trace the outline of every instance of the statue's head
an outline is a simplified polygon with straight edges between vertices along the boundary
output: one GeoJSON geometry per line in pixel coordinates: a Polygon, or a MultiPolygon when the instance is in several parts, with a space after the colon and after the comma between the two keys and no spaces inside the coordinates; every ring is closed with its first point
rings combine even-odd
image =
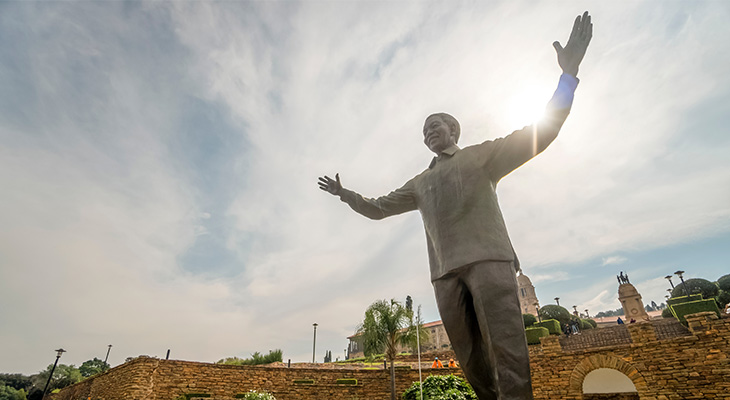
{"type": "Polygon", "coordinates": [[[426,118],[423,129],[424,138],[424,142],[429,149],[435,153],[439,154],[448,147],[457,143],[460,136],[460,126],[457,120],[449,114],[445,113],[435,113],[426,118]]]}

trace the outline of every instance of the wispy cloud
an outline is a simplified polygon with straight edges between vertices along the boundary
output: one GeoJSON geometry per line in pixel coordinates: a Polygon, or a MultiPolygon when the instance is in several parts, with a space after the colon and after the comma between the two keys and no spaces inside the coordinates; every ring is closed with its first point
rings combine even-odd
{"type": "Polygon", "coordinates": [[[611,265],[623,264],[624,263],[628,260],[626,257],[620,256],[611,256],[607,257],[602,258],[602,266],[611,265]]]}

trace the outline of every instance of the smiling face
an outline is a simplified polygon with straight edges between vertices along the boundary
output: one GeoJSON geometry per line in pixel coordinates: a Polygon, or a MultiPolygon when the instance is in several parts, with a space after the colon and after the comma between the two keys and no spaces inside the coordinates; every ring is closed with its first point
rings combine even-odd
{"type": "Polygon", "coordinates": [[[457,135],[455,131],[444,119],[441,115],[436,114],[428,117],[425,122],[423,130],[424,138],[424,142],[431,151],[438,155],[444,150],[452,145],[456,145],[457,135]]]}

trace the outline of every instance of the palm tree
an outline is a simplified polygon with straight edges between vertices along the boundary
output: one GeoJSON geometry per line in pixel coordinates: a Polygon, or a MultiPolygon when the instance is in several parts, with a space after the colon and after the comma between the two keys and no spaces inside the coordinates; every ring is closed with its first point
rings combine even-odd
{"type": "Polygon", "coordinates": [[[395,375],[394,360],[398,353],[397,349],[398,345],[414,347],[417,339],[416,333],[420,331],[420,338],[424,339],[424,330],[419,317],[414,325],[413,312],[394,299],[389,301],[379,300],[370,305],[365,313],[365,319],[358,329],[357,333],[363,336],[364,352],[366,356],[383,353],[390,365],[391,385],[391,400],[396,400],[395,387],[395,375]]]}

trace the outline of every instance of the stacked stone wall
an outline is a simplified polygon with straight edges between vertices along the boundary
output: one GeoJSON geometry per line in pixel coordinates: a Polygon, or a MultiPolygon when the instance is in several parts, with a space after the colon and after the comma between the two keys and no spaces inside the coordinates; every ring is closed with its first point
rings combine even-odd
{"type": "Polygon", "coordinates": [[[671,329],[675,334],[667,335],[668,329],[657,329],[653,323],[647,322],[626,325],[631,342],[612,346],[604,346],[571,351],[562,348],[559,337],[543,338],[540,346],[531,346],[531,367],[535,399],[558,399],[575,400],[587,398],[582,393],[583,380],[588,373],[599,368],[611,368],[626,374],[635,386],[641,400],[707,399],[730,399],[730,318],[717,319],[715,313],[700,313],[687,317],[689,325],[687,336],[680,327],[671,329]],[[673,336],[663,340],[659,338],[673,336]]]}
{"type": "MultiPolygon", "coordinates": [[[[541,345],[530,346],[530,359],[535,400],[621,399],[638,398],[645,400],[706,399],[730,399],[730,318],[718,319],[714,313],[700,313],[686,317],[690,328],[659,326],[655,323],[647,322],[626,325],[630,340],[621,339],[619,343],[603,334],[594,336],[593,345],[589,335],[579,341],[580,346],[561,345],[561,338],[554,336],[543,338],[541,345]],[[588,373],[598,368],[612,368],[625,374],[633,382],[638,394],[582,394],[583,380],[588,373]]],[[[233,399],[249,390],[265,390],[274,394],[278,400],[384,400],[389,399],[389,370],[374,370],[352,367],[327,368],[324,364],[318,368],[302,366],[288,368],[282,365],[261,367],[233,366],[140,357],[130,362],[65,389],[52,396],[52,400],[157,400],[194,399],[191,394],[200,394],[212,400],[233,399]],[[340,379],[354,379],[357,383],[347,382],[340,379]]],[[[398,368],[395,373],[398,397],[418,378],[418,369],[398,368]]],[[[423,376],[455,373],[461,375],[460,369],[425,369],[423,376]]],[[[625,335],[617,329],[617,338],[625,335]]]]}
{"type": "MultiPolygon", "coordinates": [[[[390,376],[388,370],[316,368],[298,368],[225,365],[140,357],[124,365],[65,389],[53,396],[52,400],[159,400],[194,399],[229,400],[250,390],[267,391],[275,395],[278,400],[338,399],[357,400],[390,399],[390,376]],[[355,380],[348,382],[342,382],[346,379],[355,380]]],[[[396,390],[399,396],[414,382],[418,382],[418,369],[396,368],[396,390]]],[[[462,376],[460,369],[427,369],[423,369],[423,376],[453,374],[462,376]]]]}

